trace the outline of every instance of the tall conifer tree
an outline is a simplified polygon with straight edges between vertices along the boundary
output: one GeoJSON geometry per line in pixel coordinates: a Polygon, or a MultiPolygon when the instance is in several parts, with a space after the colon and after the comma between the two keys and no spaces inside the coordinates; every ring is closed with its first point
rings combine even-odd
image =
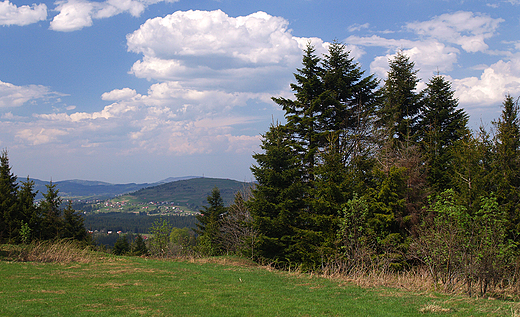
{"type": "Polygon", "coordinates": [[[509,227],[510,237],[518,242],[520,239],[520,139],[520,119],[518,116],[519,107],[518,100],[515,101],[512,96],[507,95],[502,106],[503,107],[501,115],[498,121],[493,122],[496,129],[496,133],[494,141],[495,162],[493,170],[495,171],[496,196],[498,202],[507,213],[510,223],[509,227]]]}
{"type": "Polygon", "coordinates": [[[253,218],[253,226],[258,232],[257,254],[264,258],[272,259],[278,262],[296,261],[297,255],[291,254],[290,250],[296,238],[296,228],[302,224],[301,216],[305,206],[303,202],[304,195],[304,186],[302,182],[302,175],[301,162],[294,149],[292,135],[285,126],[278,124],[273,124],[268,131],[264,134],[261,147],[264,153],[257,153],[252,156],[257,162],[250,168],[257,182],[252,192],[252,197],[247,203],[253,218]]]}
{"type": "Polygon", "coordinates": [[[0,241],[7,241],[12,242],[16,237],[21,225],[20,223],[17,200],[17,194],[18,186],[16,182],[17,178],[11,171],[7,150],[2,150],[0,157],[0,241]]]}
{"type": "Polygon", "coordinates": [[[418,129],[418,120],[421,107],[420,96],[415,90],[418,82],[417,73],[418,71],[414,69],[415,65],[402,51],[398,51],[394,59],[389,62],[390,69],[383,89],[384,97],[384,101],[379,113],[379,121],[389,141],[394,145],[396,140],[402,143],[416,140],[416,133],[418,129]]]}
{"type": "Polygon", "coordinates": [[[454,95],[451,85],[443,76],[437,75],[430,80],[424,92],[424,107],[420,119],[420,129],[419,134],[421,138],[421,143],[424,154],[424,158],[427,164],[427,177],[429,185],[437,192],[442,192],[447,189],[451,188],[451,180],[456,167],[453,163],[453,147],[456,142],[466,136],[469,132],[467,126],[468,116],[462,109],[458,109],[458,102],[454,95]]]}
{"type": "Polygon", "coordinates": [[[216,186],[207,198],[209,206],[205,206],[200,210],[201,214],[196,217],[199,222],[197,225],[198,229],[196,231],[200,236],[206,249],[203,251],[211,254],[209,255],[216,255],[221,253],[220,229],[219,229],[221,218],[226,212],[227,209],[224,207],[224,203],[219,190],[216,186]]]}

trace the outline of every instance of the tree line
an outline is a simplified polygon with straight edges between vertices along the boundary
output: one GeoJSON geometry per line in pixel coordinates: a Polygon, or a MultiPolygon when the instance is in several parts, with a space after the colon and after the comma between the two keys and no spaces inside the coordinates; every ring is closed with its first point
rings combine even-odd
{"type": "Polygon", "coordinates": [[[448,289],[459,283],[465,284],[469,295],[476,291],[485,294],[489,288],[517,285],[520,233],[520,125],[518,117],[518,101],[509,95],[505,96],[500,117],[492,122],[492,131],[468,129],[468,115],[459,106],[450,82],[440,74],[433,76],[422,91],[416,88],[419,81],[414,63],[401,51],[390,61],[387,77],[382,83],[372,75],[366,75],[341,43],[333,42],[324,56],[318,56],[310,43],[304,51],[302,65],[294,75],[294,99],[279,97],[272,98],[285,112],[286,123],[273,122],[263,137],[260,152],[253,155],[256,162],[251,168],[257,183],[247,198],[240,194],[232,206],[224,208],[216,190],[208,199],[208,203],[199,219],[200,242],[210,254],[237,252],[283,267],[296,267],[306,271],[332,269],[344,272],[374,268],[393,272],[425,266],[435,281],[448,289]]]}
{"type": "Polygon", "coordinates": [[[34,240],[70,239],[88,242],[90,237],[84,225],[84,218],[72,206],[71,200],[63,209],[63,202],[56,185],[51,182],[47,186],[47,192],[43,194],[43,199],[36,203],[35,198],[37,193],[34,189],[34,182],[28,178],[19,185],[15,174],[11,172],[7,150],[3,150],[0,155],[0,243],[9,243],[13,244],[24,243],[29,243],[34,240]]]}

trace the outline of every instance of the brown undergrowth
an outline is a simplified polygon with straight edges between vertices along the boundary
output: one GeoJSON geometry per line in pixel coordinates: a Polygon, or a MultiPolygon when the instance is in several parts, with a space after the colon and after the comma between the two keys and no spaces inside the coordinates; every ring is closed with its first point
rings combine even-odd
{"type": "Polygon", "coordinates": [[[25,245],[6,245],[0,246],[3,259],[10,261],[23,262],[56,263],[66,264],[74,262],[83,263],[91,263],[105,258],[100,253],[92,251],[90,248],[86,247],[75,241],[69,240],[61,240],[57,241],[41,241],[35,242],[25,245]]]}
{"type": "MultiPolygon", "coordinates": [[[[360,270],[352,269],[347,272],[339,272],[329,269],[324,269],[320,276],[345,283],[351,283],[364,288],[379,287],[384,287],[398,289],[425,294],[435,292],[442,294],[457,295],[467,295],[467,284],[462,280],[455,280],[449,289],[440,283],[436,283],[425,267],[418,267],[403,272],[388,271],[376,268],[360,270]]],[[[520,297],[518,285],[511,284],[509,285],[494,285],[485,295],[486,298],[493,299],[498,298],[519,301],[520,297]]],[[[472,293],[477,295],[477,292],[472,293]]]]}

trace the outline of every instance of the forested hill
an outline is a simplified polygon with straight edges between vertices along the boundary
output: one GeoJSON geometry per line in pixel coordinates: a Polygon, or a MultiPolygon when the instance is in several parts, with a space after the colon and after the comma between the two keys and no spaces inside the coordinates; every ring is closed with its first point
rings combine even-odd
{"type": "Polygon", "coordinates": [[[246,189],[252,184],[228,179],[206,178],[195,178],[187,180],[181,180],[142,189],[128,195],[142,201],[173,201],[177,204],[187,206],[193,210],[197,210],[207,204],[207,198],[211,193],[212,189],[216,187],[220,190],[221,196],[225,205],[229,205],[233,202],[236,192],[246,189]]]}

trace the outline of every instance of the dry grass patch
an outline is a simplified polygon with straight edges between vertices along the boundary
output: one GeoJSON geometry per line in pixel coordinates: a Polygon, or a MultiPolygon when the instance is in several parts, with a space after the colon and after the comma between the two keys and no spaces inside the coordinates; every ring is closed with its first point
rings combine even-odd
{"type": "Polygon", "coordinates": [[[92,251],[87,248],[81,246],[78,242],[69,240],[63,240],[59,241],[48,241],[34,242],[28,245],[7,245],[2,246],[2,250],[8,260],[19,262],[59,263],[66,264],[74,262],[81,263],[90,263],[99,261],[104,258],[98,253],[92,251]]]}
{"type": "Polygon", "coordinates": [[[429,312],[432,313],[446,313],[451,312],[451,309],[449,308],[444,308],[440,306],[432,304],[428,304],[430,305],[426,305],[419,309],[420,312],[425,313],[429,312]]]}

